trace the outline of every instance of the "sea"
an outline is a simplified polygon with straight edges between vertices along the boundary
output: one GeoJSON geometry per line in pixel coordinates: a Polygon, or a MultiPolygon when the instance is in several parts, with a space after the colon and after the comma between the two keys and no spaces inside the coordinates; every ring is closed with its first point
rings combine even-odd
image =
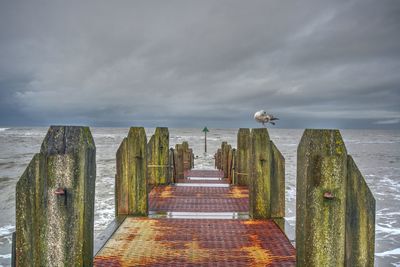
{"type": "MultiPolygon", "coordinates": [[[[375,266],[400,266],[400,130],[341,130],[348,154],[352,155],[355,161],[365,178],[376,200],[376,221],[375,266]]],[[[48,128],[34,128],[22,127],[20,128],[0,128],[0,266],[9,266],[11,261],[11,252],[12,234],[15,230],[15,185],[35,153],[40,152],[40,147],[48,128]]],[[[100,128],[92,127],[91,129],[96,145],[97,178],[96,182],[94,230],[96,235],[102,232],[114,217],[114,183],[116,160],[115,154],[121,142],[128,132],[129,128],[100,128]]],[[[170,147],[187,140],[195,155],[195,169],[214,169],[214,154],[220,146],[222,141],[226,141],[236,147],[237,129],[211,129],[207,136],[208,153],[204,153],[204,134],[200,128],[190,129],[170,129],[170,147]]],[[[297,148],[304,129],[283,129],[269,128],[269,135],[285,157],[286,165],[286,220],[290,233],[295,229],[296,169],[296,156],[297,148]]],[[[145,130],[149,140],[155,129],[149,128],[145,130]]]]}

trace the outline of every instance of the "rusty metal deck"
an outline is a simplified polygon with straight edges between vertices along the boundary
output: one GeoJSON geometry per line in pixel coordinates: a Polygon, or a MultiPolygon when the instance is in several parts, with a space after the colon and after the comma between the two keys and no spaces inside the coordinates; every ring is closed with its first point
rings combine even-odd
{"type": "MultiPolygon", "coordinates": [[[[295,266],[295,250],[285,235],[272,220],[259,221],[255,220],[213,219],[193,219],[143,218],[127,217],[122,224],[95,257],[94,266],[255,266],[295,266]]],[[[153,212],[213,212],[248,212],[248,189],[244,187],[232,186],[226,188],[214,187],[179,187],[172,185],[155,187],[149,194],[149,210],[153,212]]],[[[191,171],[185,174],[184,182],[189,182],[188,177],[223,177],[223,173],[216,171],[191,171]]]]}
{"type": "Polygon", "coordinates": [[[249,203],[248,198],[248,189],[245,187],[232,186],[231,188],[207,187],[186,187],[164,186],[160,186],[153,189],[149,195],[149,210],[161,212],[174,211],[211,212],[247,212],[249,203]]]}
{"type": "Polygon", "coordinates": [[[114,235],[96,257],[94,262],[94,266],[232,266],[295,266],[295,252],[293,247],[273,221],[225,220],[166,219],[153,219],[128,217],[114,235]]]}

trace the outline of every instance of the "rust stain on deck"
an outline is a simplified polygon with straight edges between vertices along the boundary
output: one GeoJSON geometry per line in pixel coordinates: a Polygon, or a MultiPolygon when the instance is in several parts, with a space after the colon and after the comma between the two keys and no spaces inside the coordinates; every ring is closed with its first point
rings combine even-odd
{"type": "Polygon", "coordinates": [[[175,219],[153,219],[128,217],[125,221],[95,258],[94,266],[184,266],[221,264],[237,266],[295,266],[294,248],[273,221],[260,221],[256,224],[241,220],[175,219]],[[136,233],[133,239],[128,238],[131,232],[136,233]]]}

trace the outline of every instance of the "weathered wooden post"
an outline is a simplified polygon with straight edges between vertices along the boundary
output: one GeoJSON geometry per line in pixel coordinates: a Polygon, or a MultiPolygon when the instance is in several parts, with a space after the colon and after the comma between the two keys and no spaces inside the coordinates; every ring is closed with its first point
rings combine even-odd
{"type": "Polygon", "coordinates": [[[343,266],[344,262],[345,242],[345,217],[346,201],[345,197],[347,160],[347,152],[339,131],[337,130],[306,130],[303,135],[298,147],[297,156],[297,163],[296,230],[296,240],[297,266],[343,266]]]}
{"type": "Polygon", "coordinates": [[[285,162],[282,155],[270,139],[266,128],[262,128],[258,129],[253,129],[251,133],[251,157],[249,170],[250,174],[249,181],[249,190],[250,216],[255,219],[282,219],[285,214],[285,173],[284,168],[285,162]]]}
{"type": "Polygon", "coordinates": [[[117,152],[117,157],[116,168],[117,172],[115,182],[115,195],[116,199],[115,203],[116,207],[116,215],[124,215],[147,216],[148,212],[147,179],[147,140],[145,130],[143,127],[131,127],[128,134],[128,137],[123,140],[117,152]]]}
{"type": "Polygon", "coordinates": [[[182,143],[183,157],[183,166],[184,172],[190,169],[191,169],[191,150],[189,149],[189,145],[187,141],[185,141],[182,143]]]}
{"type": "Polygon", "coordinates": [[[221,166],[224,173],[224,177],[227,178],[228,178],[229,174],[228,171],[229,165],[228,167],[229,155],[229,151],[231,148],[231,147],[228,143],[224,141],[221,146],[221,166]]]}
{"type": "Polygon", "coordinates": [[[174,154],[174,150],[175,149],[171,148],[169,150],[169,170],[169,178],[168,183],[175,183],[175,177],[174,173],[175,173],[174,167],[175,165],[174,154]]]}
{"type": "Polygon", "coordinates": [[[154,134],[151,138],[147,146],[148,168],[148,183],[152,186],[163,185],[168,183],[168,173],[169,151],[169,133],[168,128],[164,127],[157,127],[154,134]]]}
{"type": "Polygon", "coordinates": [[[338,130],[314,130],[306,129],[298,148],[297,163],[296,236],[297,266],[373,266],[375,202],[372,195],[352,159],[347,154],[343,140],[338,130]]]}
{"type": "Polygon", "coordinates": [[[271,218],[271,170],[270,168],[272,160],[270,140],[268,132],[266,128],[252,129],[251,149],[252,153],[251,167],[251,184],[249,185],[250,215],[253,219],[260,219],[271,218]]]}
{"type": "Polygon", "coordinates": [[[192,169],[194,166],[194,158],[193,149],[189,148],[191,149],[189,149],[186,151],[188,154],[189,162],[189,166],[188,170],[192,169]]]}
{"type": "Polygon", "coordinates": [[[229,149],[227,153],[227,176],[229,183],[232,183],[232,179],[233,163],[233,150],[230,145],[228,147],[229,149]]]}
{"type": "Polygon", "coordinates": [[[236,171],[237,177],[237,185],[249,185],[250,170],[251,152],[251,134],[250,129],[246,128],[240,128],[238,132],[237,139],[237,167],[236,171]]]}
{"type": "Polygon", "coordinates": [[[175,179],[182,179],[184,178],[184,174],[183,153],[183,145],[181,144],[176,144],[174,152],[175,174],[175,179]]]}
{"type": "Polygon", "coordinates": [[[16,187],[16,266],[93,266],[93,239],[94,205],[96,170],[96,153],[95,146],[89,127],[63,126],[51,126],[42,144],[40,153],[36,154],[19,180],[16,187]]]}
{"type": "Polygon", "coordinates": [[[347,160],[347,183],[346,216],[346,262],[345,266],[374,266],[375,239],[375,200],[368,186],[356,165],[352,157],[348,155],[347,160]]]}
{"type": "Polygon", "coordinates": [[[275,144],[271,141],[272,162],[271,163],[271,206],[271,218],[283,218],[285,215],[285,160],[283,156],[275,144]]]}
{"type": "Polygon", "coordinates": [[[237,149],[232,149],[232,169],[231,173],[232,177],[232,184],[237,184],[237,175],[236,171],[237,167],[237,149]]]}

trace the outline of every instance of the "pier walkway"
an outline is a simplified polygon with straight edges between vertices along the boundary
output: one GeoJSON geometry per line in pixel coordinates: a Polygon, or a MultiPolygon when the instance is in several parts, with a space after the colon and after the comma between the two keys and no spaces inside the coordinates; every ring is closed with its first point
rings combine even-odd
{"type": "Polygon", "coordinates": [[[223,173],[216,171],[193,170],[186,173],[185,178],[172,185],[155,187],[149,194],[149,218],[127,217],[95,257],[94,266],[295,266],[295,250],[285,235],[272,220],[250,220],[248,214],[248,188],[229,185],[227,180],[223,178],[223,173]]]}

